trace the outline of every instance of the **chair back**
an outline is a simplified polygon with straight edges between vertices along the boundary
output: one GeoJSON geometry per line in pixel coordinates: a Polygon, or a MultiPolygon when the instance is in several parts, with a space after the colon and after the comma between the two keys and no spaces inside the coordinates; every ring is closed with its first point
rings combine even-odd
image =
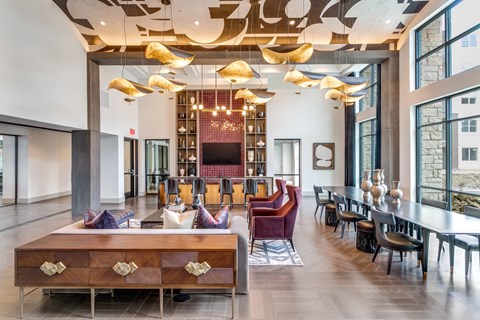
{"type": "Polygon", "coordinates": [[[284,230],[284,236],[287,238],[292,238],[294,229],[296,218],[301,200],[301,188],[296,186],[288,185],[286,187],[289,199],[288,202],[283,205],[282,208],[285,208],[284,217],[285,217],[284,230]]]}
{"type": "Polygon", "coordinates": [[[469,206],[464,206],[464,213],[465,215],[470,217],[479,218],[480,220],[480,208],[473,207],[469,206]]]}
{"type": "Polygon", "coordinates": [[[193,195],[198,194],[205,194],[206,192],[206,187],[205,180],[202,178],[198,178],[192,181],[192,189],[191,191],[193,195]]]}
{"type": "Polygon", "coordinates": [[[171,178],[167,178],[169,179],[165,180],[165,192],[168,194],[179,194],[179,191],[178,180],[171,178]]]}
{"type": "Polygon", "coordinates": [[[248,178],[244,180],[243,193],[247,194],[251,194],[255,195],[258,191],[258,187],[257,180],[250,178],[248,178]]]}
{"type": "Polygon", "coordinates": [[[422,198],[421,200],[421,204],[427,205],[441,209],[447,210],[448,203],[445,201],[437,200],[426,198],[422,198]]]}
{"type": "Polygon", "coordinates": [[[219,187],[220,189],[220,193],[230,194],[233,193],[233,185],[231,179],[227,178],[222,178],[220,181],[219,187]]]}
{"type": "Polygon", "coordinates": [[[269,201],[273,201],[273,208],[280,208],[282,205],[284,200],[284,196],[286,191],[286,181],[284,180],[279,179],[275,179],[275,183],[278,190],[269,197],[269,201]]]}
{"type": "Polygon", "coordinates": [[[386,235],[385,226],[395,226],[396,222],[393,213],[381,211],[372,206],[371,209],[371,213],[375,226],[375,233],[378,244],[382,246],[388,247],[391,242],[386,235]]]}
{"type": "Polygon", "coordinates": [[[320,194],[324,193],[323,192],[323,188],[320,186],[318,186],[314,185],[313,187],[315,195],[316,203],[317,205],[321,205],[322,203],[321,204],[320,194]]]}
{"type": "Polygon", "coordinates": [[[342,220],[344,220],[344,217],[343,210],[345,210],[346,205],[346,201],[344,196],[343,195],[339,195],[335,193],[333,193],[333,198],[336,210],[336,215],[337,219],[342,220]],[[343,205],[343,209],[342,208],[343,205]]]}

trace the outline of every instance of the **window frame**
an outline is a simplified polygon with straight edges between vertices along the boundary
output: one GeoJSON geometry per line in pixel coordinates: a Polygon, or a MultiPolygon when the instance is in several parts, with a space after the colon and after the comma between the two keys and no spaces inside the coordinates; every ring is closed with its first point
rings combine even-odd
{"type": "MultiPolygon", "coordinates": [[[[365,159],[363,151],[364,142],[364,138],[370,137],[372,146],[371,149],[370,162],[371,160],[371,172],[376,169],[375,166],[378,167],[377,159],[377,155],[378,143],[377,144],[378,129],[377,131],[378,122],[376,118],[374,118],[359,123],[359,168],[362,169],[364,168],[363,164],[365,159]],[[371,122],[370,133],[362,135],[363,131],[362,130],[362,126],[369,122],[371,122]]],[[[360,176],[360,182],[363,178],[363,170],[359,170],[360,176]]]]}

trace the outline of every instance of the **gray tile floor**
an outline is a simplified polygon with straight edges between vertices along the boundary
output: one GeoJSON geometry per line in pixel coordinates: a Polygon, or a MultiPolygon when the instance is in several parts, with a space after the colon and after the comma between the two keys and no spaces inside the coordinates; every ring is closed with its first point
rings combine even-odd
{"type": "MultiPolygon", "coordinates": [[[[468,279],[464,277],[464,250],[456,249],[456,270],[453,276],[449,275],[448,255],[444,254],[439,264],[435,262],[437,241],[432,237],[429,279],[422,281],[421,269],[417,268],[415,255],[408,255],[403,263],[395,256],[391,276],[386,275],[387,254],[383,251],[375,263],[371,263],[371,255],[355,250],[355,233],[349,229],[343,239],[322,221],[313,217],[315,205],[313,197],[304,197],[296,225],[294,243],[304,263],[304,267],[250,267],[250,294],[237,296],[237,318],[242,319],[480,319],[480,277],[478,253],[474,253],[472,270],[468,279]]],[[[19,317],[18,290],[13,284],[13,248],[40,237],[80,218],[72,218],[69,208],[70,198],[65,197],[35,204],[0,207],[0,248],[3,253],[0,268],[0,319],[14,319],[19,317]]],[[[97,306],[96,319],[150,319],[159,317],[159,301],[158,292],[154,290],[116,290],[113,297],[107,293],[98,295],[96,301],[97,306]]],[[[85,319],[90,317],[88,295],[80,294],[44,295],[41,290],[36,290],[25,298],[25,319],[85,319]]],[[[185,303],[175,303],[166,295],[164,319],[219,319],[229,317],[231,302],[227,294],[193,293],[191,300],[185,303]]],[[[156,198],[152,196],[127,200],[125,207],[135,210],[137,218],[145,217],[156,210],[156,198]]],[[[106,209],[120,206],[104,204],[106,209]]],[[[235,214],[245,214],[239,209],[235,209],[235,214]]]]}

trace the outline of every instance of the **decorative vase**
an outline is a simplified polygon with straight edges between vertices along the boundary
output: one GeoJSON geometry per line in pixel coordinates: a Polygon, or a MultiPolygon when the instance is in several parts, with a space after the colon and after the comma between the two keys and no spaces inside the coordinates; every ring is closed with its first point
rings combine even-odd
{"type": "Polygon", "coordinates": [[[188,170],[189,176],[195,176],[196,172],[196,168],[194,164],[190,164],[188,170]]]}
{"type": "Polygon", "coordinates": [[[192,96],[190,98],[190,103],[193,105],[195,102],[195,98],[196,97],[192,96]]]}
{"type": "Polygon", "coordinates": [[[264,147],[265,146],[265,142],[261,141],[263,140],[261,139],[257,142],[257,146],[260,147],[264,147]]]}
{"type": "Polygon", "coordinates": [[[374,203],[375,202],[381,202],[383,194],[384,194],[384,189],[381,185],[381,171],[380,169],[376,169],[375,171],[374,169],[373,180],[373,184],[370,188],[370,192],[373,198],[374,203]]]}
{"type": "Polygon", "coordinates": [[[257,172],[258,176],[263,176],[265,171],[264,166],[264,164],[259,164],[257,168],[257,172]]]}
{"type": "Polygon", "coordinates": [[[192,201],[192,204],[191,205],[193,209],[198,209],[199,206],[203,204],[201,202],[200,195],[198,194],[194,194],[192,201]]]}
{"type": "Polygon", "coordinates": [[[249,150],[247,153],[247,158],[249,162],[253,162],[254,160],[254,150],[249,150]]]}
{"type": "Polygon", "coordinates": [[[187,159],[192,162],[196,161],[196,158],[192,153],[191,156],[187,159]]]}
{"type": "Polygon", "coordinates": [[[365,170],[364,172],[363,179],[360,186],[363,192],[363,197],[367,199],[370,198],[370,189],[372,185],[372,183],[370,180],[370,170],[365,170]]]}
{"type": "Polygon", "coordinates": [[[185,169],[184,168],[180,168],[179,171],[181,176],[183,177],[185,173],[185,169]]]}
{"type": "Polygon", "coordinates": [[[384,192],[382,196],[382,202],[385,198],[385,194],[386,195],[388,190],[388,186],[385,183],[384,169],[379,169],[381,170],[380,173],[381,181],[380,183],[382,187],[384,190],[384,192]]]}
{"type": "Polygon", "coordinates": [[[399,204],[401,203],[400,199],[402,198],[403,194],[402,190],[400,190],[400,181],[393,181],[392,183],[392,187],[390,191],[390,195],[394,200],[391,202],[394,204],[399,204]]]}
{"type": "Polygon", "coordinates": [[[192,110],[190,117],[190,119],[194,119],[195,117],[194,113],[192,110]]]}
{"type": "Polygon", "coordinates": [[[252,133],[253,131],[253,127],[254,129],[253,125],[248,125],[248,127],[247,127],[249,132],[252,133]]]}
{"type": "Polygon", "coordinates": [[[178,127],[178,132],[181,133],[185,133],[186,132],[186,128],[182,125],[179,129],[178,127]]]}
{"type": "Polygon", "coordinates": [[[252,176],[253,172],[253,168],[251,167],[250,167],[246,170],[248,171],[248,175],[251,176],[252,176]]]}

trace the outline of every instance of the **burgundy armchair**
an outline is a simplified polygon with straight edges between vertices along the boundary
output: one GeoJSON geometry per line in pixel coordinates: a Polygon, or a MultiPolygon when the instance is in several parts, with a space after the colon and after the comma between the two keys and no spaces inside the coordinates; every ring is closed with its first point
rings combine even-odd
{"type": "Polygon", "coordinates": [[[252,208],[251,227],[251,234],[252,238],[251,245],[251,254],[253,251],[254,240],[289,240],[293,250],[295,251],[292,238],[297,214],[301,197],[301,188],[299,187],[289,185],[287,188],[289,199],[283,206],[277,209],[267,208],[252,208]]]}
{"type": "Polygon", "coordinates": [[[249,198],[248,211],[248,215],[247,217],[249,221],[251,217],[251,210],[254,208],[269,208],[276,209],[281,207],[283,203],[284,197],[286,190],[286,181],[279,179],[275,179],[275,183],[278,190],[269,197],[253,197],[249,198]]]}

